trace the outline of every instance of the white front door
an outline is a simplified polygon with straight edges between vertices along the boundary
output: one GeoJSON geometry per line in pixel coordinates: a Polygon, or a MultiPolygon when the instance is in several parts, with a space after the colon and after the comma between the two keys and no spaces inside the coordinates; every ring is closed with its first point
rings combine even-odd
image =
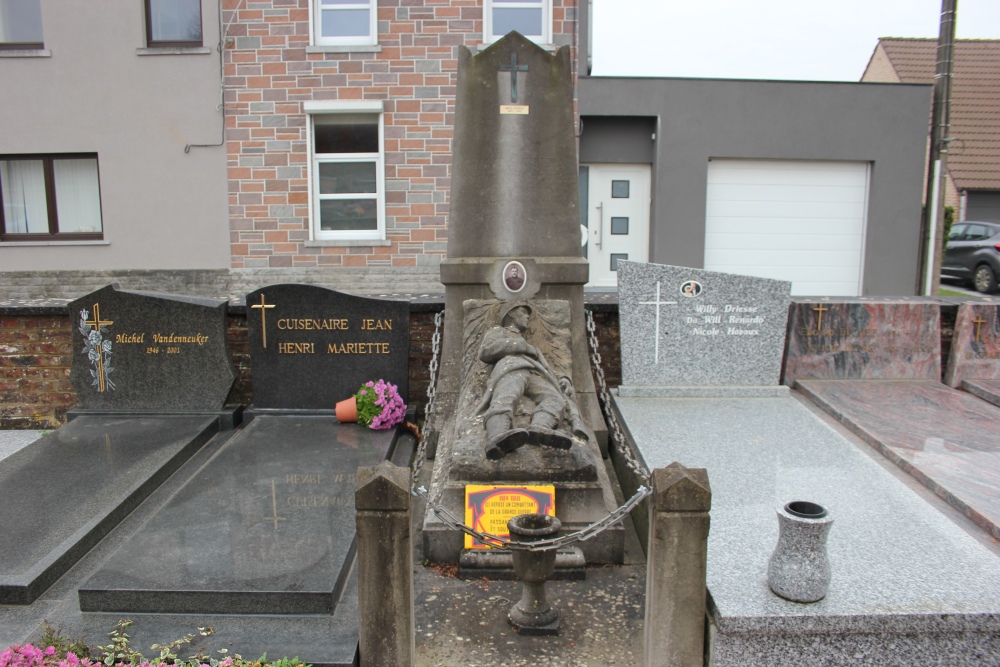
{"type": "Polygon", "coordinates": [[[590,265],[590,287],[617,287],[617,262],[623,260],[648,262],[651,169],[647,164],[590,164],[589,169],[586,224],[587,228],[586,254],[590,265]]]}

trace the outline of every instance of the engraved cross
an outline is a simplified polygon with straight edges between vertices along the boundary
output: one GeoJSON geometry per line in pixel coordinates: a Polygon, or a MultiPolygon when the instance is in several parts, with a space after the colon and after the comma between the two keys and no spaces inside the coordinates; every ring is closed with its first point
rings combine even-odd
{"type": "Polygon", "coordinates": [[[664,305],[676,305],[677,301],[661,301],[661,284],[658,280],[656,284],[656,296],[655,301],[639,302],[640,305],[656,305],[656,321],[655,326],[656,332],[655,336],[654,359],[654,364],[658,365],[659,351],[660,327],[660,307],[664,305]]]}
{"type": "Polygon", "coordinates": [[[529,69],[527,65],[517,65],[517,53],[511,53],[511,66],[500,66],[500,71],[507,71],[511,72],[511,98],[512,104],[516,104],[518,100],[517,74],[520,70],[525,72],[529,69]]]}
{"type": "Polygon", "coordinates": [[[822,326],[823,312],[830,310],[821,304],[812,309],[818,313],[817,324],[816,328],[818,333],[822,330],[822,326]]]}
{"type": "Polygon", "coordinates": [[[266,310],[275,308],[275,304],[265,304],[265,296],[262,292],[260,297],[261,301],[260,304],[256,304],[250,307],[253,309],[257,309],[261,310],[261,316],[262,338],[263,348],[267,349],[266,332],[266,310]]]}
{"type": "Polygon", "coordinates": [[[275,482],[273,478],[271,481],[272,511],[272,516],[263,517],[266,520],[272,520],[274,523],[274,529],[278,530],[278,522],[287,519],[284,517],[278,516],[277,510],[275,482]]]}
{"type": "MultiPolygon", "coordinates": [[[[98,391],[102,393],[106,391],[105,362],[103,352],[103,345],[98,346],[98,363],[97,367],[98,373],[98,391]]],[[[85,321],[85,324],[92,327],[98,331],[103,327],[112,325],[114,321],[102,321],[99,312],[99,303],[94,303],[94,315],[92,320],[85,321]]]]}
{"type": "Polygon", "coordinates": [[[976,324],[975,342],[980,342],[981,326],[989,320],[984,319],[981,314],[977,313],[978,319],[972,320],[972,322],[976,324]]]}

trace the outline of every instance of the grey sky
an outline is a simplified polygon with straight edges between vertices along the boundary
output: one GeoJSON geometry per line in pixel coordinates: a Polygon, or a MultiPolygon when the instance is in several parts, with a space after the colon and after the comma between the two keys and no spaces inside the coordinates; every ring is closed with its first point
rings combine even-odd
{"type": "MultiPolygon", "coordinates": [[[[660,76],[858,81],[880,37],[937,37],[942,3],[938,0],[594,0],[593,75],[598,76],[660,76]]],[[[957,38],[1000,38],[1000,0],[958,0],[957,38]]]]}

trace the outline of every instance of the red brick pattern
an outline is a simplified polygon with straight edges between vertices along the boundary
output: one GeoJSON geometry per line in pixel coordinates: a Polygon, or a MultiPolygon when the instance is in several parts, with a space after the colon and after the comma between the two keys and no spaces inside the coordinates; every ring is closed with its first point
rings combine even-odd
{"type": "Polygon", "coordinates": [[[55,428],[65,422],[65,412],[78,401],[69,379],[72,354],[72,331],[69,318],[56,316],[7,316],[0,319],[0,429],[40,429],[55,428]]]}
{"type": "MultiPolygon", "coordinates": [[[[351,266],[388,267],[435,266],[445,254],[458,45],[474,46],[482,43],[482,0],[378,0],[379,52],[305,53],[309,42],[309,0],[223,1],[224,24],[228,24],[224,55],[232,268],[351,266]],[[309,230],[307,125],[302,103],[311,100],[384,100],[387,246],[306,246],[309,230]]],[[[556,43],[575,43],[576,0],[553,0],[553,32],[556,43]]]]}

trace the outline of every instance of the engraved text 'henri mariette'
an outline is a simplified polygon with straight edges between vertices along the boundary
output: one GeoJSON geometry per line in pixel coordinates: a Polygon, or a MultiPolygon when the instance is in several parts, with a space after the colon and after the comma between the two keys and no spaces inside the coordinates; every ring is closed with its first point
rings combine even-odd
{"type": "MultiPolygon", "coordinates": [[[[275,326],[281,332],[301,331],[334,332],[345,332],[354,329],[364,332],[393,331],[393,319],[363,318],[353,324],[349,318],[281,318],[276,321],[275,326]]],[[[280,341],[277,346],[278,354],[303,355],[328,354],[353,355],[390,354],[390,343],[358,341],[348,342],[322,342],[280,341]]]]}

